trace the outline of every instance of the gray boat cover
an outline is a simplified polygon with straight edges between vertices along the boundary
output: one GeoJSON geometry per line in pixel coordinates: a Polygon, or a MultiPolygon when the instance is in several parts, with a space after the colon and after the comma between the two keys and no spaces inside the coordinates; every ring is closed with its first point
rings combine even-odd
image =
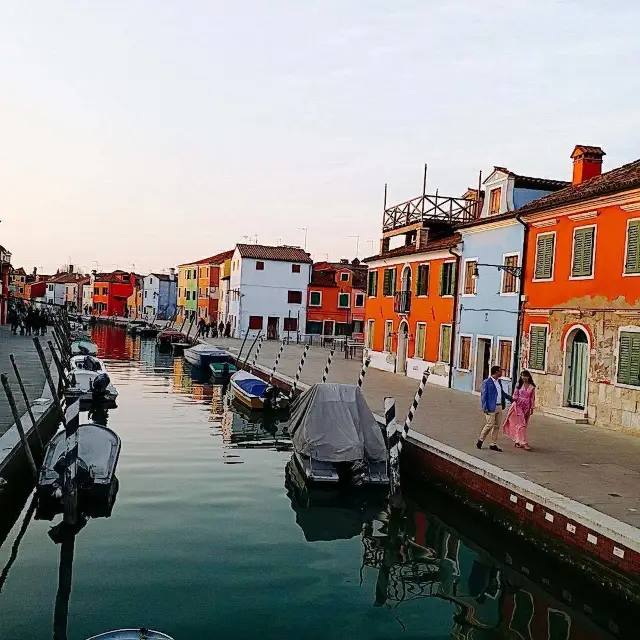
{"type": "Polygon", "coordinates": [[[314,385],[300,396],[292,409],[290,427],[294,449],[301,454],[323,462],[346,462],[366,459],[378,461],[387,460],[387,451],[381,429],[366,402],[360,388],[356,385],[331,383],[319,383],[314,385]]]}

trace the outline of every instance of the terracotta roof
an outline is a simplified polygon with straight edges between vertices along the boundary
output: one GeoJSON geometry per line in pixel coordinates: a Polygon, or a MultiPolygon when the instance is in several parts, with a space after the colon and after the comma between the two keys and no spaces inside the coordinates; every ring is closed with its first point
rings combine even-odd
{"type": "Polygon", "coordinates": [[[214,255],[210,257],[200,260],[193,264],[220,264],[229,259],[233,256],[234,250],[229,250],[214,255]]]}
{"type": "Polygon", "coordinates": [[[253,244],[236,244],[237,248],[243,258],[248,258],[261,260],[284,261],[311,264],[312,260],[309,254],[300,247],[286,246],[287,245],[277,246],[272,246],[253,244]]]}
{"type": "Polygon", "coordinates": [[[517,213],[526,214],[549,209],[572,203],[586,200],[613,193],[620,192],[640,187],[640,159],[595,177],[575,186],[571,186],[528,203],[519,209],[517,213]]]}
{"type": "Polygon", "coordinates": [[[171,278],[170,274],[158,273],[150,273],[144,277],[148,277],[152,276],[156,278],[161,281],[169,281],[177,279],[175,278],[171,278]]]}
{"type": "Polygon", "coordinates": [[[13,274],[16,275],[27,275],[25,270],[23,269],[25,268],[19,267],[21,268],[14,269],[13,274]]]}
{"type": "Polygon", "coordinates": [[[419,250],[416,250],[414,245],[408,246],[403,246],[389,251],[382,254],[375,255],[364,259],[364,263],[377,260],[381,260],[392,257],[402,256],[415,254],[416,255],[427,253],[433,251],[450,248],[455,246],[461,241],[462,237],[460,233],[456,233],[445,237],[428,241],[426,247],[419,250]]]}
{"type": "Polygon", "coordinates": [[[591,154],[603,156],[606,155],[602,148],[598,146],[584,145],[576,145],[570,157],[573,158],[580,155],[587,154],[591,154]]]}
{"type": "Polygon", "coordinates": [[[49,279],[48,282],[61,283],[65,284],[68,283],[77,283],[83,276],[76,274],[63,273],[49,279]]]}
{"type": "Polygon", "coordinates": [[[315,286],[332,287],[337,287],[335,276],[335,272],[331,271],[323,270],[317,270],[313,269],[311,277],[311,285],[315,286]]]}
{"type": "Polygon", "coordinates": [[[130,273],[121,270],[117,270],[110,273],[106,273],[96,274],[95,282],[104,283],[102,282],[111,283],[122,283],[129,284],[130,273]]]}

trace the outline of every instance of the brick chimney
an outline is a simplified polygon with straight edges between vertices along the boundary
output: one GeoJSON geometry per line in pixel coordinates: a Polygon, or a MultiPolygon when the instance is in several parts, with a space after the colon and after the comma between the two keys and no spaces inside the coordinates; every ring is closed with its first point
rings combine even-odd
{"type": "Polygon", "coordinates": [[[599,176],[602,172],[602,159],[605,153],[601,148],[596,146],[576,145],[570,157],[573,159],[573,177],[572,182],[573,186],[579,185],[593,177],[599,176]]]}

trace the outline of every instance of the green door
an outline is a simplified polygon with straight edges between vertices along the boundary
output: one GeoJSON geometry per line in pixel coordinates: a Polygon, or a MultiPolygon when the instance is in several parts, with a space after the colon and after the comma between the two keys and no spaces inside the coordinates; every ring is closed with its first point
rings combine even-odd
{"type": "Polygon", "coordinates": [[[579,330],[574,338],[571,349],[570,361],[568,402],[568,406],[584,409],[586,400],[587,378],[588,345],[586,336],[582,330],[579,330]]]}

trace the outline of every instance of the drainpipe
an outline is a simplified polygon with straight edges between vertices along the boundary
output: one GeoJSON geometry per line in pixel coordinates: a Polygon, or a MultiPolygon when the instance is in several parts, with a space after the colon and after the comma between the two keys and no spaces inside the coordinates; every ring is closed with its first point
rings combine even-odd
{"type": "Polygon", "coordinates": [[[521,271],[519,286],[518,308],[517,329],[515,338],[514,359],[514,367],[515,375],[512,376],[512,383],[511,387],[513,391],[517,382],[517,374],[519,370],[520,360],[519,356],[521,346],[524,321],[524,307],[523,296],[525,277],[525,271],[528,240],[528,226],[522,219],[520,214],[516,214],[516,219],[524,228],[524,236],[522,248],[521,271]]]}
{"type": "Polygon", "coordinates": [[[455,346],[456,342],[455,338],[458,313],[459,287],[458,288],[460,268],[461,255],[454,252],[452,247],[448,247],[448,252],[456,258],[455,278],[454,287],[454,303],[451,327],[452,327],[451,334],[449,369],[448,388],[452,388],[453,369],[455,360],[455,346]]]}

